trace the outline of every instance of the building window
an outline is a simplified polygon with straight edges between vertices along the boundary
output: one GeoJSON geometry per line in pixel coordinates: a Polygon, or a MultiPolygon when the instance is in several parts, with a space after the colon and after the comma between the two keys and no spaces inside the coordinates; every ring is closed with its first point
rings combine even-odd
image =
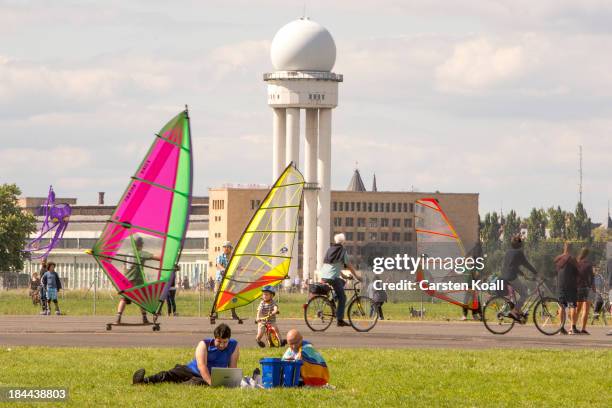
{"type": "Polygon", "coordinates": [[[357,241],[365,241],[365,233],[363,232],[357,232],[357,241]]]}
{"type": "Polygon", "coordinates": [[[396,212],[396,203],[392,203],[391,205],[392,209],[392,212],[396,212]]]}
{"type": "Polygon", "coordinates": [[[355,203],[357,204],[357,211],[360,212],[361,210],[361,202],[359,202],[355,203]]]}
{"type": "Polygon", "coordinates": [[[364,255],[365,253],[365,248],[363,247],[358,246],[357,249],[357,254],[360,255],[364,255]]]}
{"type": "Polygon", "coordinates": [[[412,234],[411,232],[408,232],[404,233],[404,241],[412,241],[412,234]]]}
{"type": "Polygon", "coordinates": [[[345,246],[345,247],[347,254],[352,255],[353,253],[353,247],[351,246],[345,246]]]}
{"type": "Polygon", "coordinates": [[[334,200],[332,204],[333,210],[333,211],[337,211],[337,202],[335,201],[334,200]]]}
{"type": "Polygon", "coordinates": [[[351,211],[355,211],[355,202],[351,202],[351,211]]]}
{"type": "Polygon", "coordinates": [[[364,212],[368,211],[367,210],[366,202],[363,202],[362,205],[362,211],[364,212]]]}
{"type": "Polygon", "coordinates": [[[381,227],[388,227],[389,225],[389,219],[385,218],[381,218],[381,227]]]}
{"type": "Polygon", "coordinates": [[[369,227],[378,227],[378,218],[369,218],[369,227]]]}
{"type": "Polygon", "coordinates": [[[339,211],[344,211],[344,202],[339,202],[339,211]]]}
{"type": "Polygon", "coordinates": [[[395,227],[400,227],[401,223],[401,220],[398,218],[394,218],[392,221],[392,226],[395,227]]]}
{"type": "Polygon", "coordinates": [[[342,218],[340,217],[334,217],[334,226],[338,227],[341,226],[342,226],[342,218]]]}
{"type": "Polygon", "coordinates": [[[380,236],[380,240],[383,241],[388,241],[388,233],[386,232],[381,232],[380,236]]]}
{"type": "Polygon", "coordinates": [[[396,232],[395,232],[393,233],[392,234],[392,241],[396,242],[400,241],[400,233],[396,232]]]}
{"type": "Polygon", "coordinates": [[[354,236],[353,232],[346,232],[345,235],[346,240],[349,241],[353,241],[354,236]]]}
{"type": "Polygon", "coordinates": [[[411,218],[407,218],[405,219],[404,220],[404,227],[411,228],[412,226],[412,220],[411,218]]]}
{"type": "Polygon", "coordinates": [[[414,203],[410,203],[409,206],[409,210],[411,213],[414,212],[414,203]]]}
{"type": "Polygon", "coordinates": [[[376,241],[377,239],[377,233],[375,232],[370,232],[368,236],[368,240],[371,241],[376,241]]]}
{"type": "Polygon", "coordinates": [[[374,203],[374,212],[378,212],[378,208],[379,206],[378,202],[376,203],[374,203]]]}
{"type": "Polygon", "coordinates": [[[366,222],[365,219],[366,218],[358,218],[357,221],[357,226],[360,227],[365,227],[366,222]]]}
{"type": "Polygon", "coordinates": [[[353,221],[355,220],[351,217],[347,217],[346,219],[345,217],[345,226],[350,227],[352,227],[354,225],[353,221]]]}
{"type": "Polygon", "coordinates": [[[372,212],[372,203],[370,203],[372,202],[368,203],[368,212],[372,212]]]}
{"type": "Polygon", "coordinates": [[[408,207],[407,203],[403,203],[403,212],[408,212],[408,207]]]}
{"type": "Polygon", "coordinates": [[[390,212],[390,203],[386,203],[385,207],[386,206],[385,212],[390,212]]]}
{"type": "Polygon", "coordinates": [[[186,238],[184,242],[184,248],[187,249],[204,249],[205,245],[205,241],[204,238],[186,238]]]}

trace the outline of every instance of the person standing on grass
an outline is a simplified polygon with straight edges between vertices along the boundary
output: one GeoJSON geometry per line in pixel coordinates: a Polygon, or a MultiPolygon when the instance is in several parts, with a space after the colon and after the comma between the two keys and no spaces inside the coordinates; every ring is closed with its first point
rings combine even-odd
{"type": "Polygon", "coordinates": [[[595,293],[593,265],[587,258],[589,254],[588,248],[583,248],[580,253],[577,259],[577,316],[581,316],[582,327],[579,334],[590,334],[586,329],[590,307],[589,296],[591,290],[595,293]]]}
{"type": "Polygon", "coordinates": [[[40,298],[41,311],[40,314],[43,315],[47,315],[47,304],[46,289],[44,285],[42,283],[42,278],[47,271],[47,260],[43,259],[41,263],[41,267],[40,270],[39,275],[41,278],[41,282],[38,289],[39,290],[40,298]]]}
{"type": "Polygon", "coordinates": [[[343,245],[345,241],[345,235],[342,233],[334,235],[334,243],[329,248],[326,253],[323,264],[319,272],[322,281],[332,286],[338,298],[338,305],[336,310],[337,326],[351,326],[344,319],[345,312],[346,298],[344,287],[346,282],[341,278],[341,271],[345,268],[349,270],[351,274],[355,279],[360,280],[357,275],[355,269],[349,261],[348,254],[343,245]]]}
{"type": "Polygon", "coordinates": [[[176,274],[173,272],[171,281],[168,282],[170,286],[168,292],[167,300],[167,304],[168,316],[178,316],[176,309],[176,290],[177,292],[176,283],[176,274]]]}
{"type": "Polygon", "coordinates": [[[569,309],[569,319],[571,322],[571,328],[569,332],[562,327],[560,334],[571,334],[569,335],[580,334],[576,326],[577,320],[576,312],[577,298],[577,283],[578,267],[576,259],[571,254],[571,244],[565,241],[564,248],[564,252],[555,258],[554,261],[557,272],[558,300],[562,306],[561,319],[563,320],[566,314],[566,308],[569,309]]]}
{"type": "Polygon", "coordinates": [[[55,315],[60,315],[61,314],[58,303],[58,291],[62,289],[61,281],[59,275],[55,272],[55,268],[56,264],[53,262],[49,262],[47,266],[47,270],[41,279],[41,283],[46,289],[47,308],[45,314],[49,316],[50,312],[51,302],[53,302],[55,306],[55,315]]]}
{"type": "Polygon", "coordinates": [[[213,338],[206,338],[199,342],[195,350],[195,358],[185,365],[177,365],[173,368],[167,371],[162,371],[149,377],[145,377],[145,369],[141,368],[134,372],[132,379],[132,384],[150,384],[166,382],[181,383],[189,385],[211,385],[211,372],[213,367],[226,368],[237,368],[240,353],[237,340],[231,338],[231,330],[229,326],[225,324],[220,324],[214,329],[213,338]]]}
{"type": "MultiPolygon", "coordinates": [[[[218,294],[220,290],[222,281],[225,276],[227,267],[228,267],[233,247],[230,241],[225,241],[222,247],[224,251],[216,257],[216,269],[217,269],[215,281],[215,299],[218,294]]],[[[239,320],[239,318],[236,313],[235,309],[231,309],[232,319],[239,320]]],[[[215,313],[215,318],[218,315],[215,313]]]]}

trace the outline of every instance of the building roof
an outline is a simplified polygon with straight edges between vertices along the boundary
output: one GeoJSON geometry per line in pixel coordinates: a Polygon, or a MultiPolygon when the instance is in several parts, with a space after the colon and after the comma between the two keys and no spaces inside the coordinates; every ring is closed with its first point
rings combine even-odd
{"type": "Polygon", "coordinates": [[[373,179],[372,188],[372,192],[377,192],[378,190],[377,191],[376,176],[374,172],[373,179]]]}
{"type": "Polygon", "coordinates": [[[351,179],[347,188],[347,191],[362,192],[363,192],[367,191],[361,177],[358,169],[355,169],[353,176],[351,179]]]}

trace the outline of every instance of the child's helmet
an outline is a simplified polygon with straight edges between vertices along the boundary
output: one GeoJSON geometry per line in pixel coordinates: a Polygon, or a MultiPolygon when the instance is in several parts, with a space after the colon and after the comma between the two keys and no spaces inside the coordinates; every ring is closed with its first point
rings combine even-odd
{"type": "Polygon", "coordinates": [[[262,292],[268,292],[274,295],[275,295],[276,291],[274,287],[270,285],[268,285],[263,287],[262,292]]]}

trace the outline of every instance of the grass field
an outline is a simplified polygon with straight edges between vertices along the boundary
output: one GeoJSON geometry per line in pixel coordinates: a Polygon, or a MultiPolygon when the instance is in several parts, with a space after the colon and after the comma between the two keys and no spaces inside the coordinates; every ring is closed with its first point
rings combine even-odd
{"type": "MultiPolygon", "coordinates": [[[[40,312],[40,308],[33,305],[26,290],[11,290],[9,291],[0,291],[0,315],[19,315],[36,314],[40,312]]],[[[92,315],[94,307],[93,292],[73,290],[71,291],[60,291],[59,302],[63,313],[70,315],[92,315]]],[[[210,292],[202,292],[201,303],[197,292],[189,291],[180,291],[176,299],[178,312],[182,316],[198,316],[201,310],[202,316],[207,316],[210,312],[212,301],[212,296],[210,292]]],[[[425,311],[424,320],[458,320],[461,315],[461,308],[445,302],[433,303],[424,301],[423,306],[425,311]]],[[[303,305],[307,300],[307,294],[290,294],[282,293],[278,298],[282,317],[303,318],[303,305]]],[[[420,310],[421,302],[404,302],[400,303],[386,303],[383,308],[386,318],[393,320],[419,320],[410,316],[410,307],[420,310]]],[[[96,315],[112,315],[116,313],[116,309],[119,298],[114,292],[100,290],[97,294],[96,309],[96,315]]],[[[240,315],[254,317],[258,301],[238,310],[240,315]]],[[[126,315],[138,315],[138,308],[132,306],[127,308],[126,315]]]]}
{"type": "MultiPolygon", "coordinates": [[[[194,351],[188,348],[172,349],[141,348],[137,349],[14,348],[10,350],[4,347],[0,351],[0,386],[68,387],[70,396],[67,406],[211,406],[215,407],[298,406],[425,406],[429,407],[458,406],[612,407],[612,375],[612,351],[495,350],[477,351],[453,350],[416,350],[322,349],[331,371],[331,382],[337,389],[283,389],[267,390],[213,389],[170,384],[147,386],[131,386],[131,375],[136,368],[143,367],[150,373],[173,367],[177,363],[186,363],[194,351]]],[[[270,351],[258,349],[242,349],[240,365],[247,374],[256,367],[261,357],[270,356],[270,351]]]]}

